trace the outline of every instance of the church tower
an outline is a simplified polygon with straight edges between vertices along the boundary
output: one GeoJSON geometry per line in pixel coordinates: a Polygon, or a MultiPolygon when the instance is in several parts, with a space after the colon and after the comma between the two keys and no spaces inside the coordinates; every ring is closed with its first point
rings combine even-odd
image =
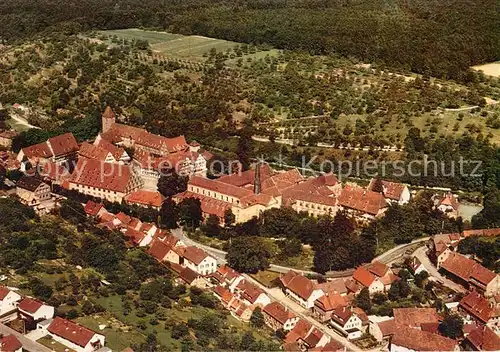
{"type": "Polygon", "coordinates": [[[104,113],[102,115],[102,132],[104,133],[108,131],[111,127],[114,122],[115,124],[115,114],[111,108],[112,107],[107,106],[105,109],[104,113]]]}

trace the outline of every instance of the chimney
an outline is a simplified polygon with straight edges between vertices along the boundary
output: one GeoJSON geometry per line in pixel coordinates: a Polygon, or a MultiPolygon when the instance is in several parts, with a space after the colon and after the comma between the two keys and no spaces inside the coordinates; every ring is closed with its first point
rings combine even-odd
{"type": "Polygon", "coordinates": [[[260,172],[261,164],[259,161],[256,166],[255,172],[254,187],[254,193],[256,194],[260,194],[261,190],[261,185],[260,172]]]}

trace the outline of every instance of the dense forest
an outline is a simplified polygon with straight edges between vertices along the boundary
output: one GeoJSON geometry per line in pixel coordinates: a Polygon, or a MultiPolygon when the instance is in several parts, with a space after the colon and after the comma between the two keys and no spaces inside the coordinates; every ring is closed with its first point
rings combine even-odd
{"type": "Polygon", "coordinates": [[[95,28],[106,29],[137,27],[157,28],[185,34],[196,34],[249,43],[268,43],[278,48],[303,50],[316,54],[329,54],[334,52],[368,62],[380,61],[392,66],[434,76],[458,79],[467,79],[467,69],[472,64],[500,59],[500,14],[497,1],[491,0],[476,1],[468,0],[445,1],[431,0],[402,0],[381,1],[373,0],[245,0],[235,1],[213,0],[123,0],[119,1],[103,0],[64,1],[60,0],[0,0],[0,34],[6,42],[54,30],[72,33],[95,28]]]}

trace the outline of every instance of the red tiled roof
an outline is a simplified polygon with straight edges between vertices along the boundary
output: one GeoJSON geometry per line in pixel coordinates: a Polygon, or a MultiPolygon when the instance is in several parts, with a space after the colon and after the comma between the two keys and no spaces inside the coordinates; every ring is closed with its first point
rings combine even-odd
{"type": "Polygon", "coordinates": [[[383,209],[387,207],[387,204],[385,200],[384,196],[379,193],[365,190],[361,188],[356,187],[346,186],[342,191],[339,198],[339,203],[344,207],[360,211],[369,214],[376,215],[383,209]]]}
{"type": "Polygon", "coordinates": [[[197,176],[193,176],[189,181],[189,185],[197,187],[201,187],[205,189],[217,192],[226,195],[241,199],[248,196],[253,195],[253,191],[222,182],[218,180],[213,180],[197,176]]]}
{"type": "Polygon", "coordinates": [[[344,326],[353,314],[353,313],[352,309],[344,306],[338,306],[334,311],[332,317],[332,319],[343,326],[344,326]]]}
{"type": "Polygon", "coordinates": [[[55,157],[78,151],[78,144],[72,133],[66,133],[55,137],[49,138],[47,142],[49,143],[55,157]]]}
{"type": "Polygon", "coordinates": [[[186,246],[183,255],[183,257],[197,265],[199,265],[205,258],[209,257],[208,253],[201,249],[193,246],[186,246]]]}
{"type": "Polygon", "coordinates": [[[139,190],[129,194],[125,198],[126,202],[133,204],[138,204],[146,206],[160,207],[165,199],[165,197],[159,192],[154,192],[146,190],[139,190]]]}
{"type": "Polygon", "coordinates": [[[288,289],[296,294],[303,299],[306,300],[308,299],[316,288],[314,282],[304,276],[299,274],[294,271],[289,271],[285,276],[281,277],[281,282],[283,283],[284,287],[288,289]]]}
{"type": "Polygon", "coordinates": [[[5,299],[5,297],[9,294],[10,290],[6,287],[4,286],[0,286],[0,301],[4,299],[5,299]]]}
{"type": "Polygon", "coordinates": [[[361,266],[357,268],[353,274],[353,279],[361,284],[365,287],[370,287],[371,284],[376,280],[376,276],[371,273],[365,268],[361,266]]]}
{"type": "Polygon", "coordinates": [[[500,351],[500,337],[487,326],[480,326],[474,330],[468,335],[466,339],[479,351],[500,351]]]}
{"type": "Polygon", "coordinates": [[[81,156],[86,158],[98,160],[104,162],[106,159],[108,155],[108,151],[92,144],[85,142],[81,144],[78,154],[81,156]]]}
{"type": "Polygon", "coordinates": [[[219,219],[223,219],[225,214],[226,210],[231,209],[231,204],[227,202],[194,193],[192,192],[186,191],[181,193],[174,196],[175,199],[180,201],[184,199],[191,198],[200,199],[202,213],[210,215],[215,215],[219,217],[219,219]]]}
{"type": "Polygon", "coordinates": [[[458,211],[460,204],[457,198],[450,192],[449,192],[440,200],[439,205],[443,205],[450,206],[456,211],[458,211]]]}
{"type": "Polygon", "coordinates": [[[125,152],[125,150],[124,149],[117,146],[116,146],[103,138],[101,138],[96,142],[93,144],[96,145],[96,146],[112,154],[116,161],[119,161],[125,152]]]}
{"type": "Polygon", "coordinates": [[[459,302],[459,306],[478,319],[483,323],[487,323],[494,313],[493,309],[489,305],[488,300],[480,295],[478,292],[472,291],[459,302]]]}
{"type": "Polygon", "coordinates": [[[342,278],[339,278],[316,284],[317,288],[322,290],[325,294],[346,294],[348,290],[347,289],[345,282],[342,278]]]}
{"type": "Polygon", "coordinates": [[[237,286],[238,290],[242,291],[241,292],[241,296],[252,304],[256,302],[260,295],[264,293],[264,291],[246,280],[242,280],[237,286]]]}
{"type": "Polygon", "coordinates": [[[333,339],[323,347],[316,347],[312,349],[309,349],[310,352],[335,352],[346,351],[346,347],[341,344],[341,343],[333,339]]]}
{"type": "Polygon", "coordinates": [[[231,281],[240,276],[240,273],[236,271],[230,267],[226,265],[222,265],[217,269],[217,273],[218,273],[225,279],[229,281],[231,281]]]}
{"type": "Polygon", "coordinates": [[[134,245],[138,245],[146,236],[143,232],[136,230],[134,228],[127,226],[125,232],[124,231],[124,236],[128,238],[134,245]]]}
{"type": "Polygon", "coordinates": [[[187,267],[184,267],[176,263],[169,263],[169,265],[178,275],[184,282],[188,284],[192,284],[193,281],[200,277],[200,275],[191,269],[187,267]]]}
{"type": "Polygon", "coordinates": [[[5,335],[7,336],[0,337],[0,351],[5,352],[14,352],[22,348],[23,347],[22,343],[18,340],[18,338],[13,335],[5,335]]]}
{"type": "Polygon", "coordinates": [[[322,309],[322,310],[326,312],[335,310],[338,306],[345,307],[348,305],[347,297],[346,296],[342,296],[339,294],[328,294],[330,295],[326,295],[322,296],[315,301],[315,305],[322,309]]]}
{"type": "Polygon", "coordinates": [[[102,163],[96,160],[83,158],[79,158],[78,162],[74,171],[73,176],[69,181],[72,183],[119,192],[122,193],[127,193],[127,187],[132,177],[132,172],[129,166],[107,163],[102,163]]]}
{"type": "Polygon", "coordinates": [[[382,336],[386,337],[387,336],[392,336],[395,332],[397,328],[397,326],[394,319],[389,319],[391,320],[388,320],[377,323],[380,330],[381,330],[382,336]]]}
{"type": "Polygon", "coordinates": [[[305,320],[304,319],[300,319],[292,330],[286,335],[285,342],[290,343],[298,341],[300,339],[305,339],[312,327],[312,325],[305,320]]]}
{"type": "Polygon", "coordinates": [[[2,138],[11,139],[18,135],[18,133],[14,131],[10,131],[4,130],[2,131],[0,131],[0,137],[2,138]]]}
{"type": "MultiPolygon", "coordinates": [[[[251,169],[246,171],[245,171],[228,175],[222,176],[218,179],[218,181],[235,186],[241,187],[254,184],[255,176],[255,169],[251,169]]],[[[260,174],[261,182],[272,176],[272,170],[268,164],[260,164],[260,174]]]]}
{"type": "Polygon", "coordinates": [[[375,261],[368,265],[367,268],[370,272],[378,277],[381,277],[385,275],[389,269],[389,267],[385,264],[378,261],[375,261]]]}
{"type": "Polygon", "coordinates": [[[486,286],[490,282],[496,278],[496,274],[489,270],[485,268],[475,261],[464,256],[462,254],[453,252],[447,258],[441,265],[441,268],[466,281],[472,280],[476,281],[482,285],[486,286]]]}
{"type": "Polygon", "coordinates": [[[63,319],[59,317],[55,317],[47,329],[50,333],[60,337],[75,344],[79,346],[84,347],[89,343],[96,333],[93,331],[69,320],[63,319]]]}
{"type": "Polygon", "coordinates": [[[213,289],[213,290],[215,294],[219,296],[223,303],[227,304],[226,305],[230,302],[233,297],[233,294],[226,288],[222,286],[218,285],[213,289]]]}
{"type": "Polygon", "coordinates": [[[98,203],[91,200],[89,200],[85,205],[84,209],[86,214],[93,216],[97,216],[98,212],[103,208],[103,204],[102,203],[98,203]]]}
{"type": "Polygon", "coordinates": [[[26,312],[33,314],[35,313],[44,305],[43,302],[27,297],[24,298],[24,299],[19,302],[18,308],[26,312]]]}
{"type": "Polygon", "coordinates": [[[36,158],[34,157],[43,158],[49,158],[53,156],[53,154],[48,145],[47,142],[41,142],[43,143],[36,144],[28,147],[22,148],[22,151],[25,156],[29,158],[36,158]]]}
{"type": "Polygon", "coordinates": [[[411,350],[420,351],[453,351],[457,345],[457,342],[451,339],[439,335],[416,329],[405,327],[398,327],[393,336],[391,341],[392,345],[404,347],[411,350]]]}
{"type": "Polygon", "coordinates": [[[394,308],[393,310],[394,320],[397,325],[420,328],[422,324],[435,323],[439,323],[439,316],[435,308],[394,308]]]}
{"type": "MultiPolygon", "coordinates": [[[[383,194],[385,197],[394,200],[399,201],[406,186],[404,184],[392,182],[384,180],[382,180],[382,184],[384,189],[383,194]]],[[[375,183],[376,178],[372,178],[368,187],[366,188],[371,191],[372,191],[375,183]]]]}
{"type": "Polygon", "coordinates": [[[155,238],[152,243],[149,249],[148,248],[148,253],[158,260],[163,261],[168,252],[174,247],[172,246],[158,238],[155,238]]]}
{"type": "Polygon", "coordinates": [[[296,317],[294,313],[288,310],[282,305],[279,302],[275,301],[264,307],[263,312],[267,314],[279,322],[279,323],[284,324],[288,321],[286,320],[292,319],[296,317]]]}

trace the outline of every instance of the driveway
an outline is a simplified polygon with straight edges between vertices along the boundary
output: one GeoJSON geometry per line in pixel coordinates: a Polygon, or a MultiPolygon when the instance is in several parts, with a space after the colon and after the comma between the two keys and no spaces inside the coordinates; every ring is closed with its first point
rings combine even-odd
{"type": "Polygon", "coordinates": [[[426,247],[421,247],[415,251],[413,255],[419,259],[426,269],[430,276],[434,278],[438,281],[442,283],[449,288],[457,292],[465,293],[468,291],[464,287],[452,281],[441,274],[429,259],[426,253],[427,249],[426,247]]]}

